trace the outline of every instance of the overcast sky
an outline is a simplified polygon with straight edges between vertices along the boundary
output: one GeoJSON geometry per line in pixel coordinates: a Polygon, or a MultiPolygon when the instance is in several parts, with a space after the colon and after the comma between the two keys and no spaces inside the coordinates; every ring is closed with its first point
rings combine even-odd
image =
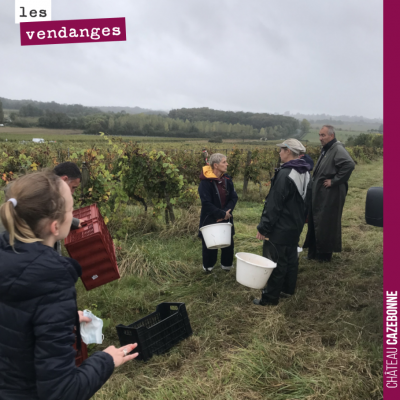
{"type": "Polygon", "coordinates": [[[383,114],[383,11],[382,2],[378,0],[147,0],[52,0],[52,20],[126,17],[127,41],[123,42],[20,46],[19,25],[15,24],[14,0],[1,0],[0,21],[0,96],[13,99],[28,99],[66,103],[77,103],[89,106],[126,106],[165,110],[184,107],[207,107],[224,110],[261,112],[322,113],[333,115],[360,115],[370,118],[381,118],[383,114]]]}

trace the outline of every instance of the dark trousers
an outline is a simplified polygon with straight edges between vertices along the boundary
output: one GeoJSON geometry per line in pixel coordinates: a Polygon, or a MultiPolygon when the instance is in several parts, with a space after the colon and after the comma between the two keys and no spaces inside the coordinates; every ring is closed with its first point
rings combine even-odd
{"type": "Polygon", "coordinates": [[[330,261],[332,257],[332,253],[321,253],[317,252],[316,239],[314,223],[313,218],[312,211],[310,208],[310,213],[308,219],[308,228],[306,240],[307,245],[309,249],[308,252],[308,258],[311,259],[315,259],[321,261],[330,261]]]}
{"type": "Polygon", "coordinates": [[[274,269],[262,293],[262,300],[274,304],[278,304],[281,291],[288,294],[294,294],[296,286],[298,271],[298,260],[297,245],[289,246],[274,244],[275,248],[268,241],[264,241],[263,246],[263,256],[278,263],[274,269]]]}
{"type": "MultiPolygon", "coordinates": [[[[213,268],[217,260],[218,253],[218,249],[208,249],[203,238],[202,239],[202,250],[203,266],[206,268],[213,268]]],[[[234,250],[234,246],[233,235],[231,238],[231,246],[221,249],[221,264],[226,267],[229,267],[233,265],[234,250]]]]}

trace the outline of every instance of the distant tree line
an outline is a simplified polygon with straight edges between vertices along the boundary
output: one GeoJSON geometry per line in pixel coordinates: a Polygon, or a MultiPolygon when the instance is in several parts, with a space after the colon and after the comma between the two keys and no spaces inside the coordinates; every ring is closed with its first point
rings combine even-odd
{"type": "Polygon", "coordinates": [[[265,128],[280,126],[282,131],[284,131],[286,136],[294,135],[299,128],[299,122],[296,118],[280,115],[261,113],[238,112],[214,110],[207,107],[201,108],[184,108],[171,110],[168,115],[170,118],[183,120],[184,121],[188,120],[190,122],[202,121],[217,122],[217,121],[229,124],[236,124],[249,125],[258,130],[265,128]]]}
{"type": "Polygon", "coordinates": [[[23,127],[36,126],[59,129],[82,129],[87,134],[97,134],[102,131],[110,135],[152,136],[222,138],[237,138],[256,139],[260,138],[273,139],[278,139],[296,136],[300,137],[309,131],[310,125],[308,121],[304,119],[301,123],[295,118],[277,115],[239,112],[226,112],[205,108],[172,110],[169,115],[131,114],[124,112],[102,112],[94,108],[85,107],[80,105],[62,105],[55,103],[30,102],[23,104],[24,100],[19,101],[6,99],[7,107],[20,107],[18,112],[12,112],[9,116],[13,125],[23,127]],[[43,108],[47,103],[54,106],[48,109],[43,108]]]}
{"type": "Polygon", "coordinates": [[[167,115],[168,113],[164,111],[160,110],[154,110],[141,108],[136,106],[137,107],[124,107],[110,106],[106,107],[100,106],[101,107],[97,107],[103,112],[111,112],[116,113],[121,112],[129,114],[138,114],[143,113],[148,114],[163,115],[167,115]]]}
{"type": "MultiPolygon", "coordinates": [[[[82,129],[87,134],[98,134],[104,132],[109,135],[152,136],[181,137],[198,137],[211,138],[215,137],[257,139],[263,137],[269,139],[279,139],[293,136],[291,129],[284,125],[269,126],[258,129],[252,126],[238,123],[233,124],[219,121],[194,121],[175,119],[159,115],[115,113],[101,113],[75,117],[71,117],[66,114],[47,110],[40,114],[36,110],[35,115],[39,118],[28,117],[25,112],[23,117],[15,112],[10,114],[12,124],[23,127],[34,126],[59,129],[82,129]]],[[[34,112],[29,112],[30,116],[34,112]]]]}
{"type": "Polygon", "coordinates": [[[189,118],[179,118],[185,116],[178,110],[170,111],[169,116],[142,114],[128,114],[124,112],[114,113],[97,113],[74,118],[62,113],[56,113],[47,111],[39,119],[39,126],[51,128],[60,128],[83,129],[86,134],[97,134],[101,131],[111,135],[154,136],[189,137],[212,137],[217,136],[225,138],[257,138],[264,137],[268,139],[279,139],[297,135],[308,132],[310,125],[306,119],[300,122],[294,118],[267,114],[238,113],[218,111],[205,108],[201,109],[190,109],[189,118]],[[194,110],[207,110],[213,114],[211,120],[205,119],[210,114],[200,113],[196,118],[194,110]]]}
{"type": "Polygon", "coordinates": [[[39,126],[47,128],[64,129],[85,129],[85,121],[87,117],[79,116],[81,117],[69,117],[68,114],[49,111],[45,111],[44,115],[39,118],[38,123],[39,126]]]}
{"type": "Polygon", "coordinates": [[[0,97],[0,100],[3,104],[3,109],[18,110],[21,117],[35,117],[43,115],[45,110],[60,113],[64,113],[70,116],[74,116],[87,115],[101,112],[98,108],[92,107],[88,107],[78,104],[60,104],[53,101],[51,102],[44,102],[29,100],[13,100],[0,97]]]}
{"type": "Polygon", "coordinates": [[[228,123],[219,121],[191,121],[157,115],[138,114],[136,115],[118,113],[116,114],[98,114],[85,117],[85,133],[91,134],[95,134],[102,131],[112,135],[156,136],[185,137],[212,137],[216,136],[226,138],[258,138],[264,136],[271,139],[287,137],[290,131],[287,128],[280,125],[257,129],[250,125],[228,123]]]}

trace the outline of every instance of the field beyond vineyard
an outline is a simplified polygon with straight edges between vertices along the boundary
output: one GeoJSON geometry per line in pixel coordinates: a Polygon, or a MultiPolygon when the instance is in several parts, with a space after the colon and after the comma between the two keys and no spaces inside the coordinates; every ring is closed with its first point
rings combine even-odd
{"type": "MultiPolygon", "coordinates": [[[[92,141],[37,144],[0,142],[1,186],[23,173],[71,160],[87,168],[85,185],[75,195],[77,207],[97,201],[103,213],[109,220],[108,225],[116,246],[121,279],[88,292],[79,281],[77,285],[79,308],[91,310],[106,321],[104,345],[90,346],[93,352],[118,343],[115,327],[118,323],[129,324],[150,313],[162,302],[185,302],[194,334],[165,355],[153,357],[149,362],[134,361],[120,368],[94,397],[95,400],[121,399],[126,400],[195,400],[199,399],[240,400],[338,399],[343,400],[378,400],[382,398],[382,229],[366,225],[364,217],[365,197],[369,186],[383,186],[382,150],[359,146],[348,149],[358,163],[351,177],[343,218],[343,252],[334,256],[332,264],[321,264],[301,257],[297,293],[274,308],[255,307],[251,301],[261,293],[239,285],[235,279],[235,271],[227,272],[217,268],[208,276],[201,269],[201,243],[197,237],[200,206],[196,191],[199,171],[204,162],[197,141],[186,149],[175,142],[135,143],[91,137],[92,141]],[[166,153],[150,152],[153,147],[166,153]],[[149,207],[146,214],[142,200],[149,207]]],[[[227,148],[228,159],[239,199],[234,215],[236,231],[235,250],[261,254],[261,243],[254,238],[263,206],[263,200],[269,189],[269,179],[278,160],[275,146],[255,146],[238,143],[232,146],[204,142],[210,152],[227,148]],[[248,182],[247,192],[242,191],[245,178],[248,182]]],[[[318,147],[309,146],[308,151],[315,159],[319,152],[318,147]]],[[[306,233],[305,226],[300,245],[306,233]]]]}
{"type": "MultiPolygon", "coordinates": [[[[67,142],[85,142],[89,144],[97,141],[98,136],[94,135],[86,135],[82,134],[83,130],[79,129],[54,129],[35,127],[28,128],[18,127],[7,127],[0,127],[0,141],[5,139],[18,141],[23,140],[30,141],[34,138],[41,138],[48,140],[67,142]]],[[[179,144],[190,146],[194,145],[204,146],[208,144],[208,139],[204,138],[182,138],[160,137],[134,136],[124,136],[122,140],[130,140],[137,141],[146,145],[153,145],[156,143],[162,143],[167,144],[169,148],[174,145],[179,144]]],[[[281,142],[280,140],[270,140],[266,142],[261,142],[257,140],[236,139],[223,139],[223,143],[228,144],[238,144],[242,145],[245,142],[247,146],[269,145],[281,142]]],[[[352,130],[343,129],[336,132],[336,136],[340,141],[345,142],[351,137],[357,136],[362,132],[366,132],[366,129],[352,130]]],[[[307,143],[314,145],[319,145],[319,140],[318,135],[319,129],[311,128],[308,134],[301,140],[307,143]]],[[[226,148],[226,145],[221,145],[220,148],[226,148]]]]}

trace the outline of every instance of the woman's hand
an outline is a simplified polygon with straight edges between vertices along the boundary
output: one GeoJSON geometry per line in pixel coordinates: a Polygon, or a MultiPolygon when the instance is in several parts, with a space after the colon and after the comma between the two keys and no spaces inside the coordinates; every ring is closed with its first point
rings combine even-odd
{"type": "Polygon", "coordinates": [[[268,238],[267,238],[258,232],[257,231],[257,235],[256,238],[260,240],[268,240],[268,238]]]}
{"type": "Polygon", "coordinates": [[[131,344],[118,348],[114,347],[116,346],[110,346],[103,351],[111,355],[113,359],[115,367],[118,367],[123,364],[135,358],[139,355],[139,353],[135,353],[130,355],[124,355],[130,353],[131,351],[137,347],[137,343],[133,344],[131,344]]]}
{"type": "Polygon", "coordinates": [[[217,220],[216,222],[218,223],[225,220],[229,220],[232,216],[230,213],[231,209],[227,210],[229,211],[226,211],[225,217],[217,220]]]}
{"type": "Polygon", "coordinates": [[[225,220],[229,220],[232,216],[230,213],[231,209],[229,209],[226,213],[224,220],[225,218],[225,220]]]}
{"type": "Polygon", "coordinates": [[[79,317],[79,321],[80,323],[85,322],[90,322],[92,321],[91,318],[84,316],[82,311],[78,311],[79,317]]]}

